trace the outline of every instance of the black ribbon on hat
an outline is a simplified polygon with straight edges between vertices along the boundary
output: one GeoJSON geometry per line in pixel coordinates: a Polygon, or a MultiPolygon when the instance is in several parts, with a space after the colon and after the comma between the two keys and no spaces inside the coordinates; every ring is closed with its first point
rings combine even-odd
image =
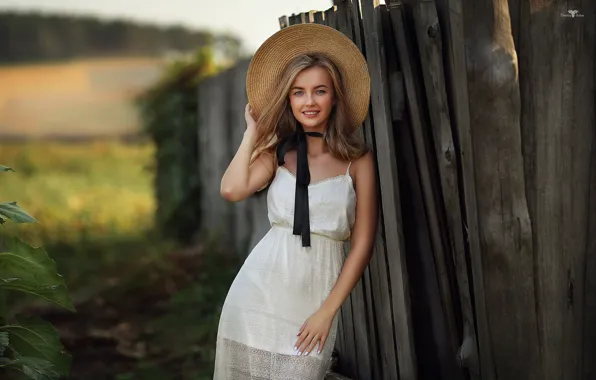
{"type": "Polygon", "coordinates": [[[318,132],[305,132],[298,122],[296,130],[293,134],[281,140],[277,147],[276,151],[278,159],[278,165],[282,166],[285,162],[284,158],[286,153],[290,148],[295,147],[297,152],[297,165],[295,178],[296,182],[293,231],[293,235],[300,235],[302,239],[302,247],[310,247],[310,233],[309,212],[308,189],[310,182],[310,173],[308,165],[307,150],[307,136],[323,137],[323,134],[318,132]]]}

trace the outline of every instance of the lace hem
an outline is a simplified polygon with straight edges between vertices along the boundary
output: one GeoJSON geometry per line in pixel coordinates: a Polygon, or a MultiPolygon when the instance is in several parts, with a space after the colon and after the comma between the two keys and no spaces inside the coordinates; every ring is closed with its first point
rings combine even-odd
{"type": "Polygon", "coordinates": [[[214,380],[322,380],[331,364],[330,358],[326,355],[323,360],[313,357],[281,354],[258,349],[227,339],[221,339],[218,343],[218,353],[215,366],[214,380]]]}

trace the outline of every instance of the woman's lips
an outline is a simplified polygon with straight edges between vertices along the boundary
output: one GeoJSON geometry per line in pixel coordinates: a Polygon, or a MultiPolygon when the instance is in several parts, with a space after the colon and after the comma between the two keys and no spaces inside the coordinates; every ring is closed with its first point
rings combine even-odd
{"type": "Polygon", "coordinates": [[[318,116],[319,111],[306,111],[302,112],[305,117],[310,118],[316,118],[314,117],[318,116]]]}

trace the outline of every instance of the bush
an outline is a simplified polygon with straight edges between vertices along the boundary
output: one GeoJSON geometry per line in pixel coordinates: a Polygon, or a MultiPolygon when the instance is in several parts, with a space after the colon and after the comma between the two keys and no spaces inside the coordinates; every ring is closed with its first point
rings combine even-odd
{"type": "MultiPolygon", "coordinates": [[[[57,273],[55,264],[42,247],[34,248],[14,236],[0,244],[0,374],[14,375],[20,373],[31,379],[56,379],[68,376],[70,365],[70,356],[65,353],[58,334],[52,325],[38,318],[12,315],[8,297],[14,292],[42,299],[69,310],[75,311],[73,304],[62,276],[57,273]]],[[[8,220],[18,223],[38,222],[14,202],[0,203],[0,224],[4,224],[8,220]]],[[[14,169],[0,165],[0,173],[5,173],[14,169]]]]}

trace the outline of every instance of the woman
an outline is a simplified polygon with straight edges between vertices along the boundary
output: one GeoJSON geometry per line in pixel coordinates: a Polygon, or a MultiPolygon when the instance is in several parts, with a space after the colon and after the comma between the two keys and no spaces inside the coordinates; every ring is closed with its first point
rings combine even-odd
{"type": "Polygon", "coordinates": [[[283,29],[268,39],[253,57],[247,73],[247,91],[249,102],[244,113],[247,125],[242,142],[221,181],[221,195],[229,201],[239,201],[268,186],[267,201],[271,228],[248,256],[229,290],[221,315],[219,325],[214,380],[270,379],[323,379],[329,366],[337,329],[338,311],[359,280],[370,259],[377,228],[377,192],[373,157],[356,131],[364,120],[369,107],[370,81],[365,60],[356,46],[344,35],[331,28],[315,24],[302,24],[283,29]],[[350,250],[344,262],[343,242],[350,239],[350,250]]]}

